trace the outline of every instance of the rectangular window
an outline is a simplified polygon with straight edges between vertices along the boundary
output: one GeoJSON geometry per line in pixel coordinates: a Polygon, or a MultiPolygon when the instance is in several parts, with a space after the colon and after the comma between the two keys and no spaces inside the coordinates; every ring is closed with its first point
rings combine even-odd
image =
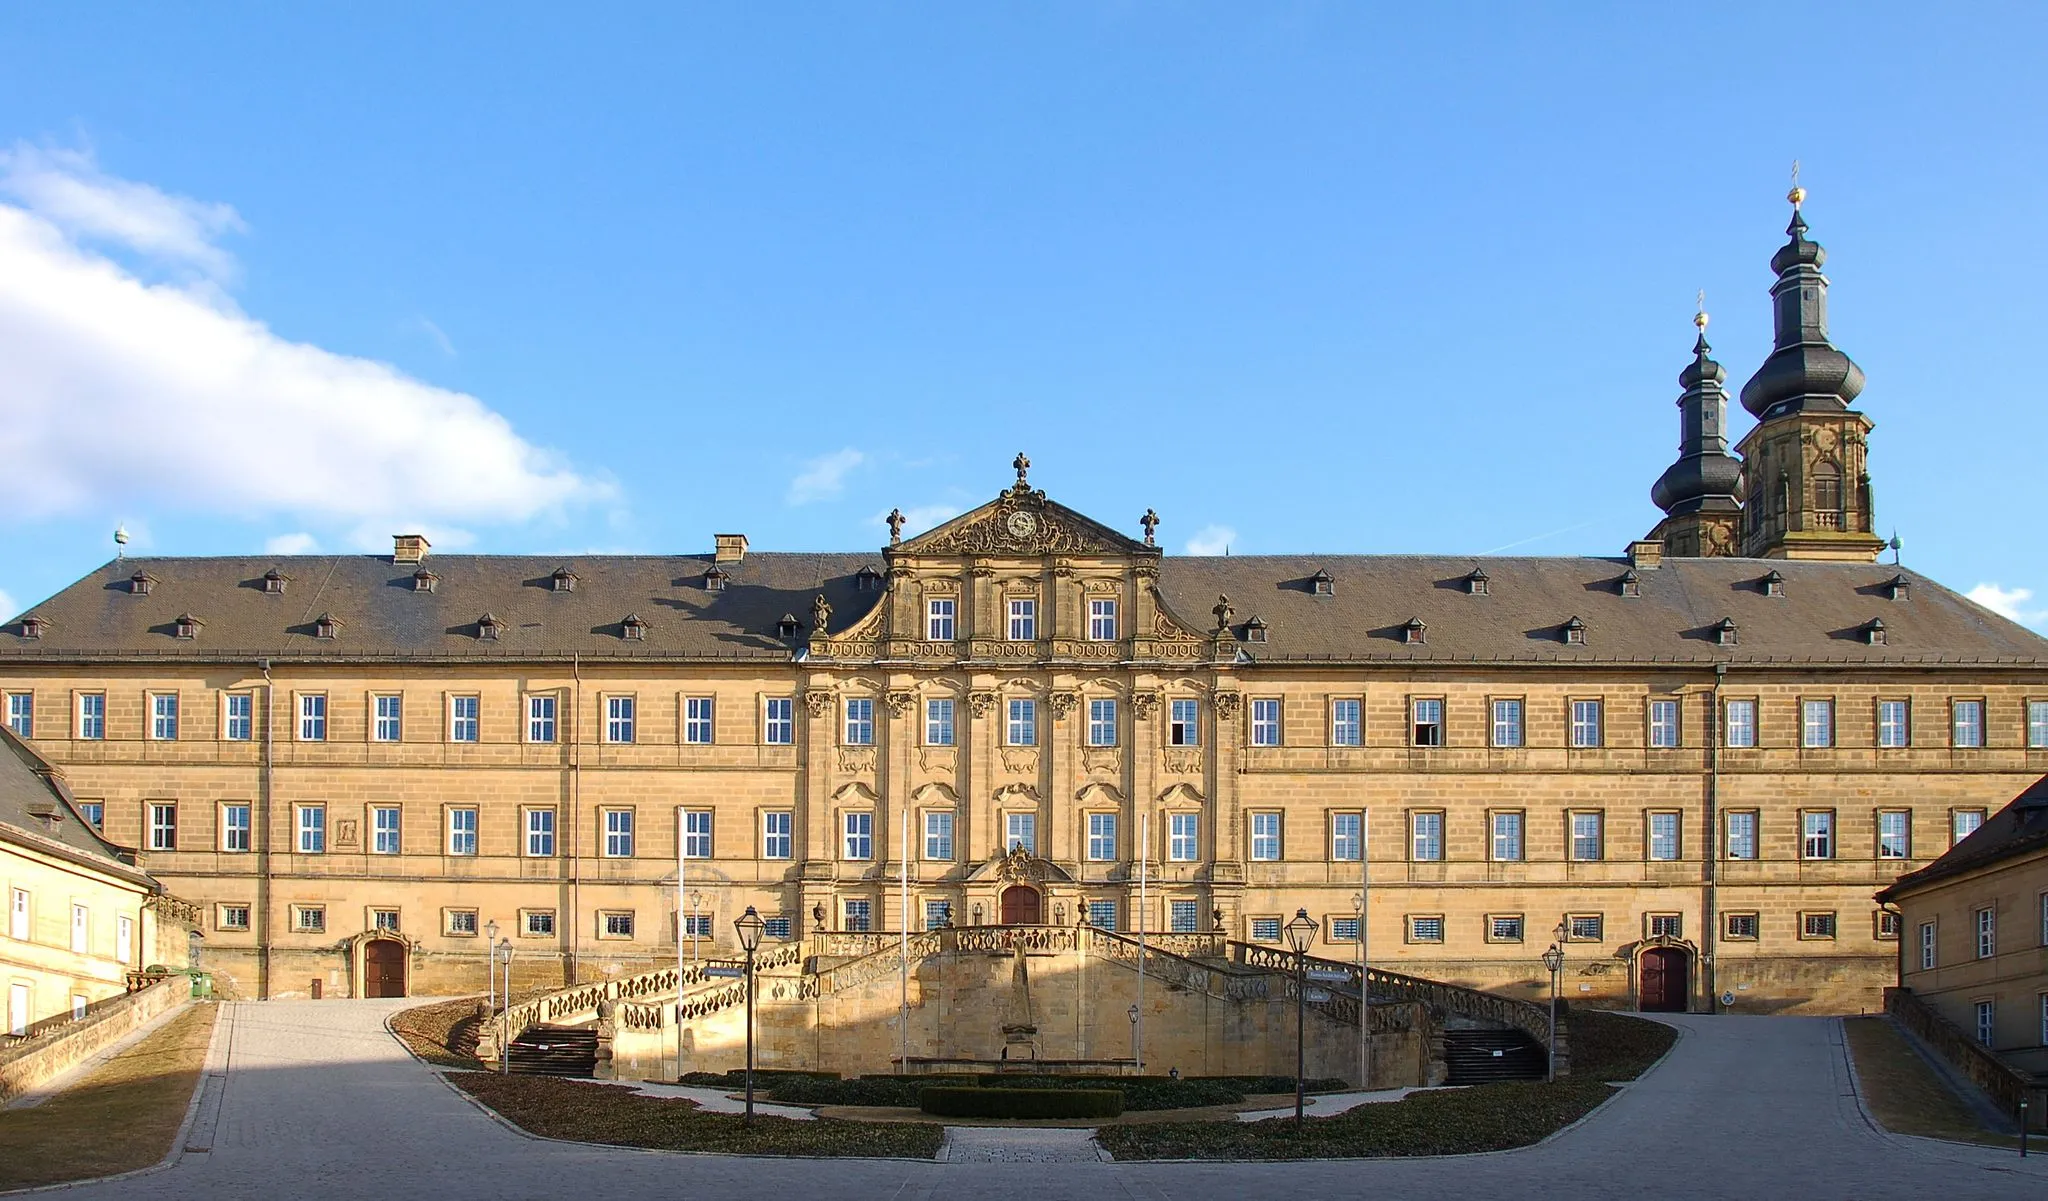
{"type": "Polygon", "coordinates": [[[1189,700],[1171,700],[1169,707],[1169,746],[1199,746],[1199,701],[1189,700]]]}
{"type": "Polygon", "coordinates": [[[522,910],[522,934],[527,937],[553,937],[555,933],[555,912],[551,910],[522,910]]]}
{"type": "Polygon", "coordinates": [[[1354,917],[1332,917],[1329,926],[1329,941],[1333,943],[1355,943],[1359,941],[1359,918],[1354,917]]]}
{"type": "Polygon", "coordinates": [[[1567,941],[1596,942],[1604,941],[1604,921],[1602,915],[1591,914],[1568,915],[1567,924],[1567,941]]]}
{"type": "Polygon", "coordinates": [[[1578,748],[1600,748],[1603,744],[1602,702],[1598,700],[1576,700],[1571,703],[1571,746],[1578,748]]]}
{"type": "Polygon", "coordinates": [[[534,695],[526,697],[527,737],[528,743],[543,744],[555,743],[557,736],[557,697],[550,695],[534,695]]]}
{"type": "Polygon", "coordinates": [[[1936,965],[1936,922],[1923,922],[1919,928],[1919,958],[1921,970],[1933,970],[1936,965]]]}
{"type": "Polygon", "coordinates": [[[475,696],[456,696],[450,698],[450,741],[474,743],[480,741],[480,698],[475,696]]]}
{"type": "Polygon", "coordinates": [[[603,856],[609,858],[629,858],[634,856],[634,812],[630,810],[607,810],[602,813],[603,829],[603,856]]]}
{"type": "Polygon", "coordinates": [[[765,699],[763,714],[763,743],[769,745],[792,745],[794,740],[793,697],[772,697],[765,699]]]}
{"type": "Polygon", "coordinates": [[[873,856],[873,814],[869,812],[850,812],[842,815],[842,858],[849,860],[871,860],[873,856]]]}
{"type": "Polygon", "coordinates": [[[1680,858],[1680,814],[1675,812],[1654,812],[1648,815],[1647,856],[1651,861],[1674,861],[1680,858]]]}
{"type": "Polygon", "coordinates": [[[1980,809],[1959,809],[1952,812],[1952,845],[1959,843],[1982,826],[1985,819],[1985,811],[1980,809]]]}
{"type": "Polygon", "coordinates": [[[398,695],[379,695],[373,697],[372,741],[397,742],[402,739],[402,697],[398,695]]]}
{"type": "Polygon", "coordinates": [[[1881,909],[1876,911],[1876,938],[1881,941],[1898,941],[1902,927],[1902,915],[1895,911],[1881,909]]]}
{"type": "Polygon", "coordinates": [[[311,805],[296,807],[296,849],[299,854],[317,854],[325,852],[325,806],[311,805]]]}
{"type": "Polygon", "coordinates": [[[767,859],[787,860],[793,858],[793,814],[789,811],[769,811],[762,814],[762,858],[767,859]]]}
{"type": "Polygon", "coordinates": [[[1652,914],[1647,917],[1647,933],[1650,938],[1664,937],[1677,939],[1682,937],[1683,924],[1681,915],[1673,914],[1652,914]]]}
{"type": "Polygon", "coordinates": [[[1035,854],[1037,849],[1035,835],[1036,813],[1010,813],[1005,815],[1005,846],[1013,851],[1020,849],[1028,854],[1035,854]]]}
{"type": "Polygon", "coordinates": [[[951,902],[944,900],[926,900],[924,904],[925,930],[937,930],[951,925],[951,902]]]}
{"type": "Polygon", "coordinates": [[[1333,746],[1343,746],[1356,747],[1362,745],[1362,702],[1355,698],[1341,698],[1331,701],[1331,742],[1333,746]]]}
{"type": "Polygon", "coordinates": [[[1975,1031],[1977,1041],[1986,1048],[1993,1046],[1995,1038],[1995,1003],[1991,1001],[1980,1001],[1975,1003],[1975,1031]]]}
{"type": "Polygon", "coordinates": [[[1011,746],[1036,746],[1036,716],[1035,701],[1027,699],[1013,699],[1008,702],[1007,712],[1006,743],[1011,746]]]}
{"type": "Polygon", "coordinates": [[[1878,858],[1883,859],[1905,859],[1910,857],[1910,812],[1901,810],[1881,811],[1878,815],[1878,858]]]}
{"type": "Polygon", "coordinates": [[[1281,938],[1281,920],[1277,917],[1254,917],[1249,922],[1250,940],[1256,942],[1279,942],[1281,938]]]}
{"type": "Polygon", "coordinates": [[[1444,941],[1444,919],[1440,916],[1409,916],[1408,921],[1408,941],[1415,943],[1440,943],[1444,941]]]}
{"type": "Polygon", "coordinates": [[[1520,915],[1492,915],[1487,918],[1488,936],[1489,941],[1498,942],[1518,943],[1524,940],[1524,918],[1520,915]]]}
{"type": "Polygon", "coordinates": [[[223,732],[224,739],[230,741],[251,741],[253,734],[253,693],[226,693],[223,732]]]}
{"type": "Polygon", "coordinates": [[[86,954],[89,948],[90,932],[89,911],[86,906],[74,904],[71,909],[70,950],[76,954],[86,954]]]}
{"type": "Polygon", "coordinates": [[[373,930],[397,933],[400,929],[400,914],[398,910],[386,909],[377,909],[371,911],[371,925],[373,930]]]}
{"type": "Polygon", "coordinates": [[[1118,850],[1117,827],[1117,815],[1110,813],[1092,813],[1087,816],[1088,830],[1088,860],[1096,862],[1112,862],[1117,858],[1118,850]]]}
{"type": "Polygon", "coordinates": [[[1331,814],[1331,860],[1341,862],[1358,862],[1363,856],[1363,814],[1355,812],[1339,812],[1331,814]]]}
{"type": "Polygon", "coordinates": [[[1169,815],[1169,860],[1176,862],[1193,862],[1199,859],[1198,839],[1199,825],[1199,815],[1194,813],[1178,813],[1169,815]]]}
{"type": "Polygon", "coordinates": [[[1087,733],[1088,745],[1095,747],[1114,747],[1117,743],[1117,705],[1115,699],[1091,699],[1088,703],[1088,726],[1087,733]]]}
{"type": "Polygon", "coordinates": [[[1036,600],[1031,598],[1013,598],[1008,601],[1008,623],[1007,636],[1010,641],[1032,641],[1036,639],[1036,600]]]}
{"type": "Polygon", "coordinates": [[[1088,603],[1089,619],[1088,636],[1091,641],[1114,641],[1118,636],[1118,602],[1113,599],[1091,599],[1088,603]]]}
{"type": "Polygon", "coordinates": [[[714,815],[712,811],[701,810],[682,812],[683,854],[684,859],[709,859],[713,857],[713,841],[714,815]]]}
{"type": "Polygon", "coordinates": [[[217,926],[220,930],[243,931],[250,929],[251,923],[249,905],[225,904],[218,907],[217,926]]]}
{"type": "Polygon", "coordinates": [[[1570,815],[1570,844],[1571,858],[1576,861],[1597,861],[1603,858],[1603,814],[1596,812],[1575,812],[1570,815]]]}
{"type": "Polygon", "coordinates": [[[311,742],[325,741],[327,732],[327,697],[323,694],[303,694],[298,697],[298,740],[311,742]]]}
{"type": "Polygon", "coordinates": [[[1254,698],[1251,703],[1251,742],[1254,747],[1276,747],[1281,745],[1281,701],[1277,698],[1254,698]]]}
{"type": "Polygon", "coordinates": [[[1994,958],[1996,951],[1995,909],[1988,907],[1975,910],[1974,919],[1976,957],[1980,959],[1994,958]]]}
{"type": "Polygon", "coordinates": [[[1832,939],[1836,937],[1836,914],[1832,912],[1807,912],[1801,914],[1801,937],[1809,939],[1832,939]]]}
{"type": "Polygon", "coordinates": [[[951,861],[954,857],[954,830],[955,814],[949,810],[927,811],[924,815],[924,859],[938,861],[951,861]]]}
{"type": "Polygon", "coordinates": [[[1411,701],[1412,733],[1411,745],[1419,747],[1440,747],[1444,745],[1444,701],[1439,698],[1418,698],[1411,701]]]}
{"type": "Polygon", "coordinates": [[[1910,745],[1909,703],[1903,700],[1879,700],[1877,710],[1877,745],[1881,748],[1903,748],[1910,745]]]}
{"type": "Polygon", "coordinates": [[[848,899],[844,901],[844,930],[851,932],[868,932],[871,927],[871,903],[865,899],[848,899]]]}
{"type": "Polygon", "coordinates": [[[81,740],[103,740],[105,736],[105,693],[83,693],[78,696],[78,708],[75,737],[81,740]]]}
{"type": "Polygon", "coordinates": [[[161,851],[175,850],[177,841],[177,806],[173,803],[152,803],[148,805],[149,817],[149,849],[161,851]]]}
{"type": "Polygon", "coordinates": [[[2029,700],[2027,704],[2027,744],[2029,748],[2048,748],[2048,700],[2029,700]]]}
{"type": "Polygon", "coordinates": [[[451,936],[462,937],[475,937],[479,931],[478,911],[470,909],[452,909],[444,911],[445,933],[451,936]]]}
{"type": "Polygon", "coordinates": [[[1802,701],[1802,746],[1806,748],[1832,748],[1834,741],[1833,700],[1821,699],[1802,701]]]}
{"type": "Polygon", "coordinates": [[[372,850],[374,854],[395,855],[401,853],[401,810],[396,807],[376,807],[371,810],[372,822],[372,850]]]}
{"type": "Polygon", "coordinates": [[[82,801],[77,803],[81,814],[86,822],[96,831],[104,831],[104,802],[96,801],[82,801]]]}
{"type": "Polygon", "coordinates": [[[1169,906],[1169,931],[1176,933],[1197,933],[1200,929],[1199,903],[1191,900],[1172,900],[1169,906]]]}
{"type": "Polygon", "coordinates": [[[1431,811],[1411,813],[1411,859],[1420,862],[1442,861],[1444,857],[1444,813],[1431,811]]]}
{"type": "Polygon", "coordinates": [[[1952,705],[1952,746],[1959,748],[1982,748],[1985,744],[1983,714],[1983,702],[1979,700],[1957,700],[1952,705]]]}
{"type": "Polygon", "coordinates": [[[1090,925],[1106,931],[1118,931],[1118,906],[1115,900],[1089,900],[1087,904],[1088,920],[1090,925]]]}
{"type": "Polygon", "coordinates": [[[846,745],[859,746],[873,745],[874,741],[874,711],[872,698],[850,698],[845,703],[844,741],[846,745]]]}
{"type": "Polygon", "coordinates": [[[764,918],[764,935],[769,939],[777,941],[787,941],[791,939],[793,922],[791,918],[781,915],[764,918]]]}
{"type": "Polygon", "coordinates": [[[1801,857],[1810,860],[1826,860],[1834,857],[1834,814],[1830,811],[1805,811],[1801,813],[1802,831],[1802,842],[1801,857]]]}
{"type": "Polygon", "coordinates": [[[30,894],[26,889],[11,889],[9,915],[9,937],[19,941],[27,941],[30,937],[31,928],[30,919],[30,894]]]}
{"type": "Polygon", "coordinates": [[[303,933],[323,933],[326,929],[324,906],[310,905],[292,906],[294,932],[303,933]]]}
{"type": "Polygon", "coordinates": [[[1757,939],[1760,924],[1758,915],[1754,913],[1727,913],[1724,920],[1725,937],[1731,940],[1750,941],[1757,939]]]}
{"type": "Polygon", "coordinates": [[[1491,719],[1491,745],[1497,748],[1518,748],[1524,745],[1523,701],[1518,698],[1498,698],[1490,703],[1491,719]]]}
{"type": "MultiPolygon", "coordinates": [[[[713,915],[708,913],[684,913],[683,919],[682,937],[693,940],[711,938],[714,932],[713,915]]],[[[766,924],[764,920],[764,934],[766,931],[766,924]]]]}
{"type": "Polygon", "coordinates": [[[927,641],[951,641],[955,640],[956,620],[956,601],[952,599],[933,599],[928,601],[926,636],[927,641]]]}
{"type": "Polygon", "coordinates": [[[606,717],[605,742],[617,744],[629,744],[635,741],[636,706],[634,696],[612,696],[606,698],[606,717]]]}
{"type": "Polygon", "coordinates": [[[2043,893],[2040,899],[2041,928],[2040,933],[2040,945],[2048,948],[2048,893],[2043,893]]]}
{"type": "Polygon", "coordinates": [[[221,849],[226,852],[245,853],[251,851],[251,826],[252,806],[245,804],[230,804],[222,806],[221,835],[221,849]]]}
{"type": "Polygon", "coordinates": [[[1725,845],[1725,857],[1731,860],[1754,860],[1758,858],[1758,827],[1759,815],[1753,811],[1731,811],[1725,815],[1726,840],[1725,845]]]}
{"type": "Polygon", "coordinates": [[[1281,857],[1281,814],[1274,812],[1256,812],[1251,815],[1251,858],[1256,861],[1278,861],[1281,857]]]}
{"type": "Polygon", "coordinates": [[[1680,747],[1680,716],[1679,703],[1674,700],[1656,700],[1650,702],[1648,708],[1649,726],[1648,730],[1649,744],[1652,748],[1667,749],[1680,747]]]}
{"type": "Polygon", "coordinates": [[[629,939],[634,936],[635,916],[632,911],[605,911],[600,913],[600,937],[614,939],[629,939]]]}
{"type": "Polygon", "coordinates": [[[1491,857],[1498,862],[1517,862],[1524,859],[1524,814],[1520,812],[1494,812],[1490,818],[1491,844],[1491,857]]]}
{"type": "Polygon", "coordinates": [[[453,856],[475,856],[478,852],[478,810],[471,808],[454,808],[447,811],[447,854],[453,856]]]}
{"type": "Polygon", "coordinates": [[[1724,744],[1730,748],[1753,748],[1757,746],[1758,735],[1757,714],[1757,702],[1753,700],[1729,700],[1725,706],[1725,721],[1724,744]]]}
{"type": "Polygon", "coordinates": [[[530,809],[525,811],[525,853],[527,857],[551,857],[555,855],[556,815],[554,809],[530,809]]]}
{"type": "Polygon", "coordinates": [[[687,697],[684,702],[684,740],[685,744],[708,745],[714,743],[714,697],[687,697]]]}
{"type": "Polygon", "coordinates": [[[10,729],[21,738],[30,739],[34,738],[33,709],[33,693],[7,693],[6,698],[7,721],[10,729]]]}
{"type": "Polygon", "coordinates": [[[925,742],[927,746],[946,747],[955,745],[955,718],[954,701],[950,699],[930,699],[925,702],[925,742]]]}
{"type": "Polygon", "coordinates": [[[178,739],[179,717],[178,695],[174,693],[156,693],[149,696],[151,717],[150,736],[153,740],[169,741],[178,739]]]}

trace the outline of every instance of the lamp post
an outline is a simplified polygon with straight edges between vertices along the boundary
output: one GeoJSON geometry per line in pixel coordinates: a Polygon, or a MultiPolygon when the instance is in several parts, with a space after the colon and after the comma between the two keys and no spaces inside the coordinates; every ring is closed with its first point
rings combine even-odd
{"type": "Polygon", "coordinates": [[[703,893],[693,889],[688,896],[688,906],[684,927],[684,936],[689,942],[690,961],[693,966],[697,957],[695,951],[694,917],[703,911],[703,893]]]}
{"type": "Polygon", "coordinates": [[[1131,1048],[1134,1065],[1142,1066],[1139,1059],[1139,1051],[1137,1030],[1140,1013],[1139,1008],[1136,1004],[1132,1004],[1127,1011],[1131,1032],[1131,1048]]]}
{"type": "Polygon", "coordinates": [[[1359,970],[1360,1003],[1359,1016],[1359,1089],[1371,1091],[1372,1050],[1370,1036],[1370,1003],[1369,976],[1366,953],[1367,895],[1363,890],[1352,897],[1354,909],[1358,916],[1357,942],[1357,958],[1359,970]]]}
{"type": "Polygon", "coordinates": [[[494,1015],[497,1009],[495,948],[499,932],[498,924],[493,918],[485,927],[488,968],[488,993],[487,1006],[490,1013],[494,1015]]]}
{"type": "Polygon", "coordinates": [[[754,995],[755,991],[754,970],[755,953],[760,943],[765,923],[751,904],[742,916],[735,920],[735,926],[745,957],[746,1064],[745,1119],[750,1123],[754,1113],[754,1079],[755,1057],[754,1022],[754,995]]]}
{"type": "MultiPolygon", "coordinates": [[[[500,940],[498,947],[504,954],[504,978],[502,994],[506,1009],[509,1015],[512,975],[512,959],[513,947],[508,936],[500,940]]],[[[510,1028],[508,1018],[500,1040],[501,1054],[501,1074],[509,1075],[509,1045],[514,1035],[510,1028]]]]}
{"type": "MultiPolygon", "coordinates": [[[[1541,960],[1551,978],[1546,1076],[1546,1082],[1555,1082],[1555,1069],[1556,1024],[1559,976],[1564,960],[1564,953],[1559,942],[1553,942],[1543,954],[1541,960]]],[[[1563,931],[1564,927],[1560,925],[1559,930],[1563,931]]]]}
{"type": "Polygon", "coordinates": [[[1298,1129],[1303,1123],[1305,1101],[1304,1093],[1305,1038],[1306,951],[1312,943],[1320,925],[1307,914],[1305,908],[1299,908],[1295,917],[1284,928],[1288,943],[1294,952],[1296,962],[1297,1025],[1297,1049],[1295,1101],[1295,1122],[1298,1129]]]}
{"type": "Polygon", "coordinates": [[[979,902],[972,905],[972,924],[979,927],[982,923],[983,911],[983,907],[979,902]]]}

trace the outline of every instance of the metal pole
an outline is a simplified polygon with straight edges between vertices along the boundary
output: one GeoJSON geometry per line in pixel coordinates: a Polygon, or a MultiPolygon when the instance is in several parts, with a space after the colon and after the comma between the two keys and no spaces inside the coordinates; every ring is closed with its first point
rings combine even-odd
{"type": "Polygon", "coordinates": [[[1360,1044],[1360,1090],[1370,1091],[1372,1087],[1372,1050],[1370,1034],[1370,1001],[1368,948],[1370,879],[1369,866],[1369,808],[1361,810],[1360,830],[1361,889],[1359,910],[1358,951],[1360,974],[1360,1009],[1359,1022],[1360,1044]]]}
{"type": "Polygon", "coordinates": [[[897,818],[900,828],[901,880],[900,913],[901,917],[899,1022],[900,1044],[899,1071],[909,1072],[908,1064],[910,1044],[908,1022],[908,960],[911,907],[909,876],[910,823],[900,806],[897,818]]]}
{"type": "Polygon", "coordinates": [[[1551,971],[1552,983],[1549,1011],[1549,1021],[1546,1076],[1546,1082],[1555,1083],[1555,1046],[1556,1020],[1559,980],[1559,968],[1553,967],[1551,971]]]}
{"type": "Polygon", "coordinates": [[[1139,862],[1139,899],[1137,927],[1139,947],[1138,959],[1137,1004],[1138,1015],[1134,1023],[1134,1038],[1133,1055],[1137,1072],[1142,1076],[1144,1069],[1144,1051],[1143,1032],[1145,977],[1145,934],[1148,905],[1147,888],[1147,862],[1149,855],[1149,814],[1140,813],[1139,862]]]}
{"type": "Polygon", "coordinates": [[[1295,1077],[1295,1122],[1297,1130],[1303,1125],[1305,1085],[1303,1077],[1305,1060],[1305,996],[1306,990],[1305,955],[1303,951],[1296,950],[1297,964],[1297,1059],[1295,1077]]]}
{"type": "Polygon", "coordinates": [[[745,990],[746,1012],[746,1070],[745,1093],[745,1120],[750,1123],[754,1115],[754,1078],[755,1056],[754,1011],[754,949],[750,946],[746,951],[746,986],[745,990]]]}
{"type": "Polygon", "coordinates": [[[511,963],[512,948],[508,938],[501,940],[505,956],[503,994],[506,1006],[506,1016],[500,1042],[501,1052],[501,1074],[509,1076],[509,1046],[514,1036],[510,1023],[511,963]]]}
{"type": "Polygon", "coordinates": [[[684,1037],[681,1006],[686,967],[685,961],[686,949],[690,956],[694,957],[694,945],[690,937],[690,915],[687,905],[685,870],[687,842],[687,818],[685,809],[679,806],[677,814],[678,843],[677,848],[677,961],[678,977],[676,1007],[676,1078],[680,1084],[684,1071],[684,1037]]]}

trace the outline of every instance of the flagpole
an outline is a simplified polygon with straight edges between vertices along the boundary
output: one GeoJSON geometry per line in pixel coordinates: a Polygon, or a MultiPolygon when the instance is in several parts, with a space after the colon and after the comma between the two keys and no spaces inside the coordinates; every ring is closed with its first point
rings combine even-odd
{"type": "Polygon", "coordinates": [[[910,823],[899,805],[896,817],[899,823],[901,860],[900,865],[901,893],[900,897],[901,941],[899,1024],[901,1044],[899,1072],[908,1072],[909,1031],[908,1026],[908,959],[910,912],[909,869],[910,823]]]}
{"type": "Polygon", "coordinates": [[[1143,1027],[1145,1011],[1144,998],[1145,985],[1146,917],[1148,908],[1147,889],[1147,860],[1149,856],[1149,813],[1140,813],[1139,862],[1139,902],[1137,920],[1137,930],[1139,946],[1137,990],[1137,1018],[1134,1026],[1135,1044],[1133,1052],[1137,1074],[1143,1075],[1144,1067],[1144,1044],[1143,1027]]]}
{"type": "Polygon", "coordinates": [[[1372,1050],[1370,1036],[1370,1011],[1368,937],[1369,905],[1369,807],[1361,811],[1360,830],[1361,890],[1360,895],[1358,940],[1360,976],[1359,1039],[1360,1073],[1359,1088],[1363,1091],[1371,1091],[1372,1050]]]}
{"type": "Polygon", "coordinates": [[[684,1054],[681,998],[683,994],[689,933],[685,871],[687,843],[687,816],[684,807],[677,807],[677,884],[676,889],[677,911],[677,957],[678,979],[676,1005],[676,1032],[677,1078],[679,1082],[684,1072],[684,1054]]]}

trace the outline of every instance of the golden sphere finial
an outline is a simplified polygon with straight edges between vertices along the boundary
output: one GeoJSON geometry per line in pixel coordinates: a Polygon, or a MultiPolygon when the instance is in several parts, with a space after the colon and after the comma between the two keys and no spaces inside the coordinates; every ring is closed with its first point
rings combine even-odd
{"type": "Polygon", "coordinates": [[[1787,194],[1787,198],[1795,208],[1800,207],[1807,195],[1806,191],[1803,187],[1795,186],[1787,194]]]}
{"type": "Polygon", "coordinates": [[[1694,322],[1699,331],[1703,334],[1708,326],[1710,319],[1704,305],[1704,291],[1700,290],[1696,295],[1697,307],[1694,322]]]}

